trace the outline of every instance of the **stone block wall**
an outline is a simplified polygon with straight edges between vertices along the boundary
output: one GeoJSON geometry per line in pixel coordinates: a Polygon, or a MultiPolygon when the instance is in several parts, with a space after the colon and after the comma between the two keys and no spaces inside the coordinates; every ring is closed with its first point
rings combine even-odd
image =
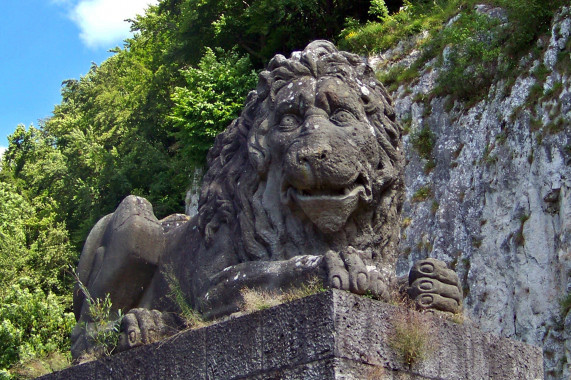
{"type": "Polygon", "coordinates": [[[519,379],[543,379],[543,358],[540,348],[481,332],[472,326],[458,324],[435,316],[425,315],[338,290],[331,290],[316,295],[199,329],[181,333],[162,342],[133,349],[101,360],[83,364],[42,377],[46,380],[75,379],[311,379],[519,379]],[[395,327],[404,320],[411,321],[429,333],[427,337],[428,347],[425,358],[414,361],[409,365],[394,348],[395,327]]]}

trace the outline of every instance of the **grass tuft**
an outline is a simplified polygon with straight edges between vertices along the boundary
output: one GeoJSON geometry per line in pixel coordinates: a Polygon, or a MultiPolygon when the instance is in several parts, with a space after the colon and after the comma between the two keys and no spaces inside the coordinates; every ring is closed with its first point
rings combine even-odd
{"type": "Polygon", "coordinates": [[[243,299],[240,310],[247,313],[262,310],[311,295],[325,291],[322,281],[319,278],[315,277],[301,284],[286,291],[276,290],[267,290],[247,288],[243,288],[240,292],[243,299]]]}
{"type": "Polygon", "coordinates": [[[560,300],[560,305],[561,315],[564,319],[571,309],[571,292],[570,292],[560,300]]]}
{"type": "Polygon", "coordinates": [[[411,199],[411,202],[421,202],[426,200],[433,196],[433,194],[432,189],[428,186],[424,186],[417,190],[413,195],[411,199]]]}
{"type": "Polygon", "coordinates": [[[432,338],[435,327],[431,322],[427,315],[408,310],[403,310],[392,319],[393,332],[388,341],[389,345],[404,363],[410,367],[414,364],[425,360],[434,349],[432,338]]]}
{"type": "Polygon", "coordinates": [[[172,268],[169,268],[164,274],[169,288],[169,292],[168,296],[178,307],[180,311],[179,315],[184,319],[185,324],[188,329],[192,329],[205,327],[214,322],[210,321],[206,321],[201,314],[192,307],[181,287],[178,279],[174,274],[172,268]]]}

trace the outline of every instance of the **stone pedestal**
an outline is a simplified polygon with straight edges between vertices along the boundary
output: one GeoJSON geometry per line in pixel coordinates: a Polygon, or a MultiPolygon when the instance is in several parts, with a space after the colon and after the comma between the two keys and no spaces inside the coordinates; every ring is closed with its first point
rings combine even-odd
{"type": "Polygon", "coordinates": [[[331,290],[323,293],[199,329],[182,333],[165,341],[141,347],[101,360],[80,365],[43,377],[46,379],[298,379],[543,379],[543,366],[542,353],[539,348],[482,332],[471,326],[458,324],[430,315],[425,315],[341,291],[331,290]],[[414,334],[419,328],[427,348],[408,365],[402,351],[395,349],[398,338],[394,333],[398,329],[406,336],[408,328],[414,334]]]}

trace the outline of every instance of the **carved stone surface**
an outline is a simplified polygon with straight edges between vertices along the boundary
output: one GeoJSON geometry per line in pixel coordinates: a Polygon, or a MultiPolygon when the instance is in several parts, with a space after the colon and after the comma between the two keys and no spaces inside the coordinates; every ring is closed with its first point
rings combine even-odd
{"type": "Polygon", "coordinates": [[[343,379],[349,380],[382,379],[459,379],[530,380],[543,379],[542,353],[540,348],[485,333],[467,324],[461,325],[426,314],[421,321],[430,326],[428,339],[432,342],[424,360],[418,360],[410,366],[405,364],[391,345],[395,321],[410,313],[418,316],[418,313],[337,290],[333,290],[196,330],[185,332],[166,341],[139,347],[101,360],[80,365],[43,377],[44,380],[77,379],[298,379],[310,380],[343,379]]]}
{"type": "Polygon", "coordinates": [[[457,274],[452,270],[447,268],[444,262],[432,258],[416,261],[409,274],[409,286],[408,293],[418,307],[422,309],[436,309],[453,313],[458,311],[461,305],[462,299],[462,291],[459,284],[457,274]]]}
{"type": "MultiPolygon", "coordinates": [[[[127,197],[114,213],[103,218],[90,233],[79,263],[79,277],[95,298],[110,293],[114,308],[127,312],[136,308],[155,309],[164,312],[177,312],[179,308],[168,296],[174,280],[192,307],[211,318],[235,312],[241,300],[240,291],[243,287],[287,289],[315,276],[321,277],[326,285],[360,294],[370,293],[386,299],[388,286],[393,282],[399,234],[399,217],[403,199],[403,158],[401,144],[402,129],[396,122],[391,100],[369,66],[358,56],[338,50],[328,41],[315,41],[289,59],[277,54],[262,73],[256,90],[250,93],[241,116],[219,135],[208,155],[208,171],[204,178],[197,215],[188,221],[178,216],[158,222],[148,201],[134,196],[127,197]]],[[[416,295],[424,306],[457,312],[462,297],[450,290],[458,285],[458,278],[438,263],[438,272],[447,276],[425,275],[433,289],[428,294],[416,295]],[[425,303],[429,297],[438,302],[425,303]]],[[[76,357],[87,345],[80,326],[90,320],[82,294],[75,290],[74,309],[79,322],[73,334],[72,352],[76,357]]],[[[162,321],[138,326],[139,318],[126,318],[124,331],[161,331],[162,321]]]]}

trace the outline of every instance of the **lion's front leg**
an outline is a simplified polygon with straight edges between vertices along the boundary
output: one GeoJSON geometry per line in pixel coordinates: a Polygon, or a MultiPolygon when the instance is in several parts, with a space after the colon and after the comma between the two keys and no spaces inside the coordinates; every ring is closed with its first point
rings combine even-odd
{"type": "Polygon", "coordinates": [[[384,300],[388,300],[389,296],[388,287],[390,280],[389,278],[385,278],[374,264],[370,252],[366,252],[358,250],[352,247],[348,247],[342,252],[328,251],[325,255],[325,262],[327,270],[328,285],[333,288],[345,290],[362,295],[367,293],[384,300]]]}
{"type": "Polygon", "coordinates": [[[208,285],[203,287],[196,305],[206,319],[212,319],[231,314],[239,310],[243,302],[242,289],[247,288],[273,292],[286,291],[300,286],[315,278],[324,279],[322,256],[303,255],[294,257],[288,260],[274,261],[260,261],[246,262],[228,267],[206,280],[201,280],[208,285]]]}

